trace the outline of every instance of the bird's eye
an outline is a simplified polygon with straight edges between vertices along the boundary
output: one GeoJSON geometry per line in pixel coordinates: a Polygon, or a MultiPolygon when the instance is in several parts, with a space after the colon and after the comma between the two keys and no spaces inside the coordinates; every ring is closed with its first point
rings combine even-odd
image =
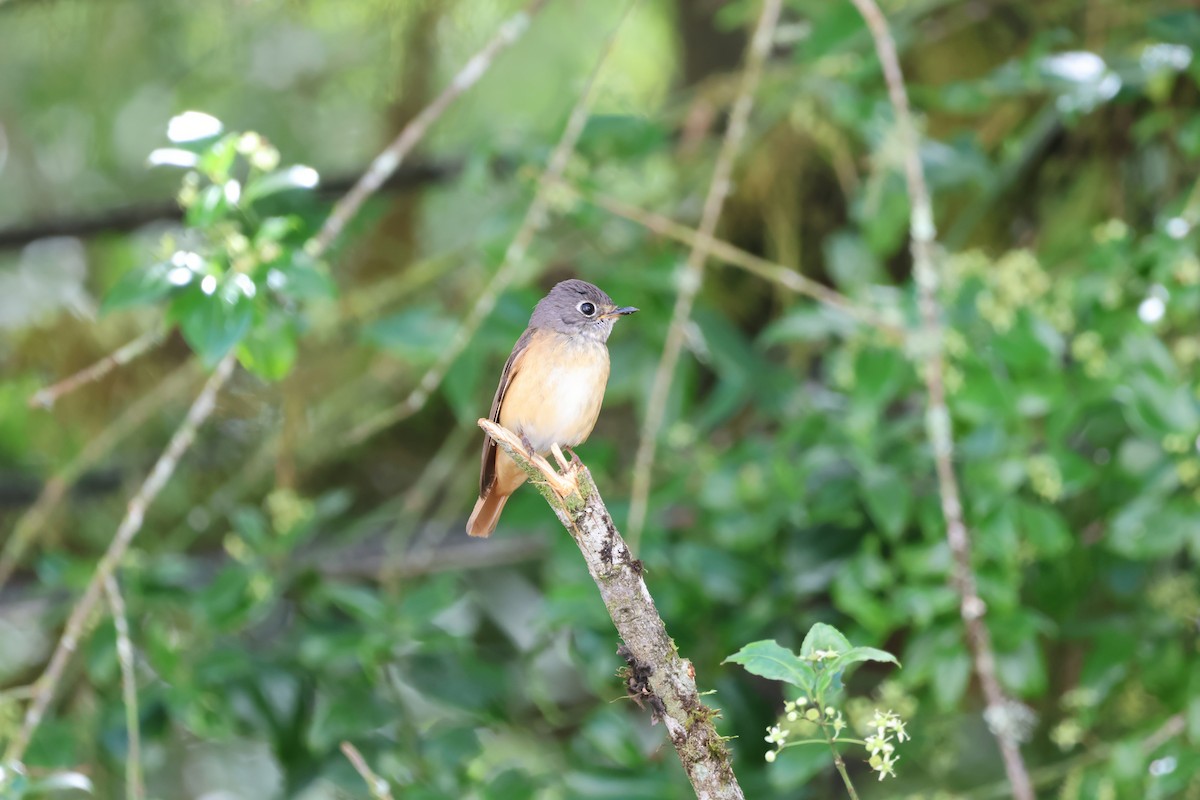
{"type": "Polygon", "coordinates": [[[579,304],[578,309],[585,317],[593,317],[596,311],[596,307],[590,302],[585,301],[579,304]]]}

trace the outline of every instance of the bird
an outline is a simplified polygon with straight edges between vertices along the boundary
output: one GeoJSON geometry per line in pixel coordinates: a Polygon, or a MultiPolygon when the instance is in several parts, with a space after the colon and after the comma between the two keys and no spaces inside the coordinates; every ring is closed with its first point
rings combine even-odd
{"type": "MultiPolygon", "coordinates": [[[[517,341],[504,366],[491,408],[490,419],[520,436],[525,445],[543,456],[554,447],[575,447],[586,440],[597,420],[611,367],[606,343],[617,319],[639,311],[633,307],[617,307],[609,295],[593,284],[575,278],[557,283],[534,307],[528,326],[517,341]]],[[[479,496],[465,528],[469,536],[487,537],[494,531],[503,507],[513,492],[528,478],[525,472],[485,434],[482,452],[479,496]]]]}

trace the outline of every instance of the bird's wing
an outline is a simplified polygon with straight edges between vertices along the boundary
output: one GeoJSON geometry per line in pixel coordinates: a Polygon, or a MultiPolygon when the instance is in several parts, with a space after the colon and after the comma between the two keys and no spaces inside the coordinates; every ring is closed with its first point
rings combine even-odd
{"type": "MultiPolygon", "coordinates": [[[[527,328],[515,345],[503,369],[490,411],[490,420],[499,424],[501,406],[506,393],[514,377],[520,369],[522,358],[532,338],[533,328],[527,328]]],[[[490,435],[485,434],[481,459],[480,496],[485,496],[495,477],[495,469],[497,445],[490,435]]]]}

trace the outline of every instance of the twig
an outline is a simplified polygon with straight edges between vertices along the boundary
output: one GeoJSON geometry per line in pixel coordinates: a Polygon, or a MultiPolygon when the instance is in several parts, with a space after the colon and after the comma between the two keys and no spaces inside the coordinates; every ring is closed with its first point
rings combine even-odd
{"type": "Polygon", "coordinates": [[[743,794],[732,768],[730,755],[712,720],[720,713],[704,705],[699,699],[692,664],[681,657],[669,635],[643,579],[643,563],[634,559],[612,520],[586,466],[576,458],[564,473],[557,473],[541,456],[527,451],[514,433],[483,418],[478,423],[532,478],[578,546],[623,644],[618,651],[628,666],[622,672],[629,695],[640,705],[649,705],[654,722],[662,721],[698,797],[713,800],[742,800],[743,794]]]}
{"type": "Polygon", "coordinates": [[[70,657],[77,648],[88,629],[106,582],[115,571],[142,525],[146,510],[172,475],[181,457],[190,446],[199,427],[213,411],[217,394],[232,373],[237,358],[231,353],[221,360],[140,488],[130,502],[114,537],[100,561],[79,602],[74,606],[45,671],[35,685],[34,692],[19,730],[6,749],[3,761],[18,761],[22,758],[56,691],[70,657]]]}
{"type": "Polygon", "coordinates": [[[529,0],[525,7],[502,24],[489,42],[467,62],[454,78],[435,99],[411,120],[389,146],[378,155],[352,189],[336,204],[317,235],[309,243],[310,252],[320,254],[325,252],[366,200],[391,176],[432,125],[456,99],[471,87],[487,72],[497,55],[517,41],[528,28],[532,19],[546,4],[549,0],[529,0]]]}
{"type": "MultiPolygon", "coordinates": [[[[37,218],[6,227],[0,227],[0,250],[18,248],[35,240],[57,236],[67,236],[84,239],[102,235],[132,232],[150,223],[160,221],[182,221],[185,212],[174,198],[155,200],[66,217],[37,218]]],[[[400,168],[381,188],[385,191],[399,191],[447,182],[461,173],[462,159],[411,161],[400,168]]],[[[318,199],[335,199],[346,193],[362,175],[360,170],[352,174],[322,175],[320,185],[312,191],[318,199]]],[[[501,159],[500,163],[503,170],[505,162],[501,159]]]]}
{"type": "Polygon", "coordinates": [[[860,307],[850,298],[781,264],[776,263],[741,249],[726,241],[704,236],[701,232],[659,214],[639,208],[607,195],[599,194],[586,194],[576,187],[564,182],[560,184],[564,189],[613,214],[640,225],[653,232],[680,242],[694,248],[699,246],[702,239],[707,239],[705,244],[711,257],[740,268],[792,292],[810,297],[854,319],[883,331],[894,343],[903,342],[905,330],[882,319],[879,310],[860,307]]]}
{"type": "Polygon", "coordinates": [[[835,767],[842,779],[851,800],[859,800],[859,797],[849,775],[845,765],[845,762],[840,752],[837,748],[832,737],[823,725],[821,730],[826,742],[830,748],[834,761],[835,767]]]}
{"type": "Polygon", "coordinates": [[[144,786],[140,752],[140,730],[135,668],[135,659],[125,607],[115,575],[108,575],[104,584],[116,631],[116,649],[122,677],[122,684],[128,742],[126,764],[126,800],[141,800],[144,796],[144,786]]]}
{"type": "Polygon", "coordinates": [[[695,298],[702,283],[704,266],[710,252],[712,239],[726,198],[730,192],[733,161],[746,132],[756,89],[768,54],[783,0],[764,0],[763,7],[747,53],[745,66],[731,113],[729,124],[721,144],[704,205],[698,233],[681,276],[679,288],[663,351],[653,381],[634,466],[628,523],[633,547],[638,548],[645,521],[652,468],[656,453],[658,436],[664,420],[667,400],[684,341],[695,298]]]}
{"type": "MultiPolygon", "coordinates": [[[[1112,742],[1096,745],[1073,757],[1037,768],[1031,774],[1031,782],[1038,787],[1046,786],[1067,776],[1075,770],[1104,761],[1111,757],[1116,747],[1112,742]]],[[[1187,725],[1184,711],[1170,717],[1157,729],[1141,742],[1140,747],[1143,756],[1148,757],[1156,750],[1186,730],[1187,725]]],[[[1003,780],[997,784],[980,787],[962,794],[963,800],[991,800],[1004,797],[1010,790],[1008,782],[1003,780]]]]}
{"type": "Polygon", "coordinates": [[[370,767],[360,752],[349,741],[342,741],[340,748],[353,767],[363,779],[373,800],[393,800],[388,782],[376,774],[370,767]]]}
{"type": "Polygon", "coordinates": [[[605,42],[580,96],[572,109],[563,132],[541,176],[533,199],[517,232],[507,248],[501,264],[436,360],[405,399],[398,404],[373,416],[350,431],[343,442],[344,446],[353,446],[419,411],[440,384],[449,368],[465,348],[480,325],[492,311],[499,297],[519,274],[524,264],[527,251],[539,228],[543,227],[549,210],[552,191],[558,186],[597,97],[598,78],[616,41],[623,24],[640,0],[631,0],[605,42]]]}
{"type": "Polygon", "coordinates": [[[190,361],[169,375],[156,387],[133,403],[112,423],[88,442],[80,453],[46,482],[36,500],[16,523],[0,554],[0,589],[7,583],[30,545],[62,500],[69,488],[80,475],[108,453],[123,439],[138,428],[191,380],[195,371],[195,363],[190,361]]]}
{"type": "Polygon", "coordinates": [[[970,542],[953,465],[953,439],[944,386],[944,342],[938,293],[939,278],[934,261],[935,229],[933,211],[920,159],[919,143],[896,50],[886,20],[874,0],[851,0],[871,31],[895,114],[904,153],[906,179],[911,204],[910,237],[922,332],[918,358],[923,359],[923,376],[929,398],[926,420],[927,434],[933,451],[947,539],[953,555],[953,583],[961,598],[960,608],[976,672],[987,703],[985,718],[999,746],[1012,792],[1016,800],[1033,800],[1035,794],[1019,747],[1018,726],[1013,718],[1014,705],[1005,695],[997,677],[990,634],[984,622],[986,605],[979,596],[972,567],[970,542]]]}
{"type": "Polygon", "coordinates": [[[166,328],[160,325],[154,329],[145,333],[88,367],[48,387],[41,389],[29,398],[28,403],[29,407],[40,407],[48,409],[62,396],[71,392],[88,383],[98,380],[115,368],[127,364],[162,342],[165,338],[166,328]]]}

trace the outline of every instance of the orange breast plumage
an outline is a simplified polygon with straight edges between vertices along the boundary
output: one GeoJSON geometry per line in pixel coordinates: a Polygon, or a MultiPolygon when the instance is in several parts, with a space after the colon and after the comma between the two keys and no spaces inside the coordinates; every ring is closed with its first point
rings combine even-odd
{"type": "Polygon", "coordinates": [[[582,443],[592,431],[598,417],[609,373],[608,351],[603,343],[584,337],[572,337],[548,331],[538,331],[532,338],[502,402],[500,424],[527,438],[537,451],[545,454],[553,444],[572,447],[582,443]]]}

